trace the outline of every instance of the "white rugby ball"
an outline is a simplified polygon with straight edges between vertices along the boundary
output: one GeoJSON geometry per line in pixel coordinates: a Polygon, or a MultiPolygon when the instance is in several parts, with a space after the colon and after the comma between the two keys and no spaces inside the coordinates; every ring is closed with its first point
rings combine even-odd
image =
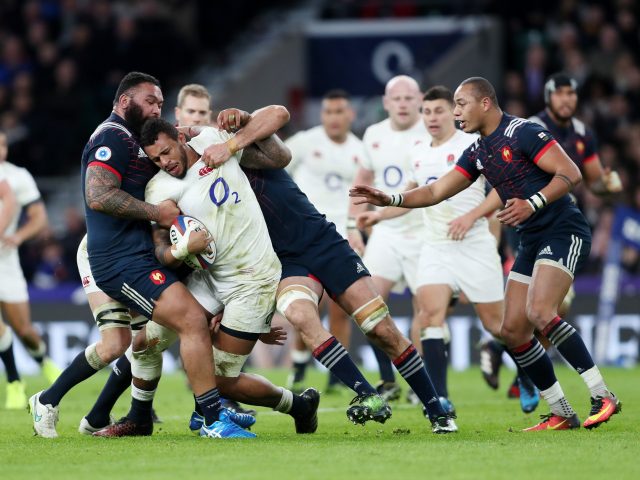
{"type": "MultiPolygon", "coordinates": [[[[191,226],[196,232],[207,228],[198,220],[192,217],[184,215],[179,215],[173,222],[170,228],[170,240],[173,245],[177,244],[183,237],[187,229],[191,226]]],[[[212,239],[210,243],[210,253],[207,252],[199,254],[190,254],[184,258],[183,262],[192,269],[201,270],[206,270],[214,263],[216,256],[216,248],[215,243],[212,239]]]]}

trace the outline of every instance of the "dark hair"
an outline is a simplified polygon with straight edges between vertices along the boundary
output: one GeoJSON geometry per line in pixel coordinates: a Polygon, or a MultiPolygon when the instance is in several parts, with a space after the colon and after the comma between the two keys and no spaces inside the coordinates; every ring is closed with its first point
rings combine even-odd
{"type": "Polygon", "coordinates": [[[544,98],[547,105],[550,103],[550,99],[551,93],[555,92],[558,88],[563,87],[569,87],[573,90],[577,92],[578,88],[578,84],[576,80],[568,74],[561,72],[554,74],[550,76],[545,84],[544,89],[544,98]]]}
{"type": "Polygon", "coordinates": [[[463,81],[460,86],[471,84],[474,90],[474,95],[477,99],[481,99],[487,97],[491,100],[492,104],[497,108],[499,108],[497,97],[495,90],[492,84],[486,79],[482,77],[470,77],[463,81]]]}
{"type": "Polygon", "coordinates": [[[140,136],[140,146],[144,147],[155,144],[160,133],[164,133],[174,140],[177,140],[179,132],[176,127],[169,122],[161,118],[151,118],[145,122],[142,128],[140,136]]]}
{"type": "Polygon", "coordinates": [[[344,99],[348,101],[350,101],[350,96],[348,92],[344,90],[340,89],[332,89],[325,93],[322,100],[344,99]]]}
{"type": "Polygon", "coordinates": [[[120,82],[113,101],[114,107],[118,102],[120,96],[124,94],[133,88],[143,83],[150,83],[159,87],[161,86],[159,80],[151,75],[140,72],[135,72],[130,72],[125,75],[120,82]]]}
{"type": "Polygon", "coordinates": [[[430,101],[442,99],[445,100],[452,105],[454,104],[454,99],[452,91],[446,87],[441,85],[437,85],[430,88],[426,91],[423,97],[423,101],[430,101]]]}

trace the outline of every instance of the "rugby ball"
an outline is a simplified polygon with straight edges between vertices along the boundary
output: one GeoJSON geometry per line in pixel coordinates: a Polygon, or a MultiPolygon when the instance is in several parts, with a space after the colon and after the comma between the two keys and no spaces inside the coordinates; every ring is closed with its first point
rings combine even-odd
{"type": "MultiPolygon", "coordinates": [[[[184,215],[179,215],[173,222],[170,228],[170,238],[172,245],[177,244],[183,237],[190,226],[196,232],[207,228],[198,220],[192,217],[184,215]]],[[[216,249],[215,242],[211,239],[210,246],[211,253],[191,254],[184,258],[183,262],[192,269],[201,270],[207,269],[214,263],[216,256],[216,249]]]]}

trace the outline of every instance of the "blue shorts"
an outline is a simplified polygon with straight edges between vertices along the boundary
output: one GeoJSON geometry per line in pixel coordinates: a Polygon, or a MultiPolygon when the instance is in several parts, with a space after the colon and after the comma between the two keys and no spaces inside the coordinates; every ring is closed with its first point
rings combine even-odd
{"type": "Polygon", "coordinates": [[[334,225],[330,224],[331,228],[324,229],[304,251],[297,254],[288,253],[279,257],[282,265],[282,279],[294,276],[310,277],[319,281],[333,300],[359,279],[370,275],[362,260],[353,250],[348,243],[336,230],[334,225]]]}
{"type": "Polygon", "coordinates": [[[174,272],[160,264],[152,253],[140,256],[126,257],[113,264],[109,271],[114,274],[103,273],[99,276],[94,275],[94,279],[98,287],[109,296],[150,319],[151,319],[155,305],[155,301],[159,298],[163,291],[178,280],[174,272]]]}
{"type": "Polygon", "coordinates": [[[561,269],[573,278],[576,272],[583,266],[589,255],[591,244],[591,235],[589,225],[580,211],[576,209],[559,215],[552,225],[538,231],[522,231],[516,259],[509,278],[529,284],[536,263],[547,264],[561,269]]]}

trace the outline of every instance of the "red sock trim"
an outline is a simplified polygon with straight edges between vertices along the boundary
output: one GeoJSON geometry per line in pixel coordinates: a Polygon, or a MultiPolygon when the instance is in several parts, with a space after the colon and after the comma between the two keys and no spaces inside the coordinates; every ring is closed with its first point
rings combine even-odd
{"type": "Polygon", "coordinates": [[[397,366],[407,359],[406,358],[416,351],[415,345],[411,344],[399,357],[392,361],[395,366],[397,366]]]}
{"type": "Polygon", "coordinates": [[[324,342],[314,350],[313,349],[312,355],[316,358],[325,350],[335,341],[337,341],[335,337],[333,336],[332,336],[324,342]]]}
{"type": "Polygon", "coordinates": [[[529,349],[533,344],[533,340],[530,340],[530,341],[524,344],[519,346],[512,349],[512,352],[516,354],[521,353],[529,349]]]}
{"type": "Polygon", "coordinates": [[[546,327],[542,330],[542,335],[547,336],[550,331],[560,322],[563,320],[560,316],[557,316],[549,322],[546,327]]]}

